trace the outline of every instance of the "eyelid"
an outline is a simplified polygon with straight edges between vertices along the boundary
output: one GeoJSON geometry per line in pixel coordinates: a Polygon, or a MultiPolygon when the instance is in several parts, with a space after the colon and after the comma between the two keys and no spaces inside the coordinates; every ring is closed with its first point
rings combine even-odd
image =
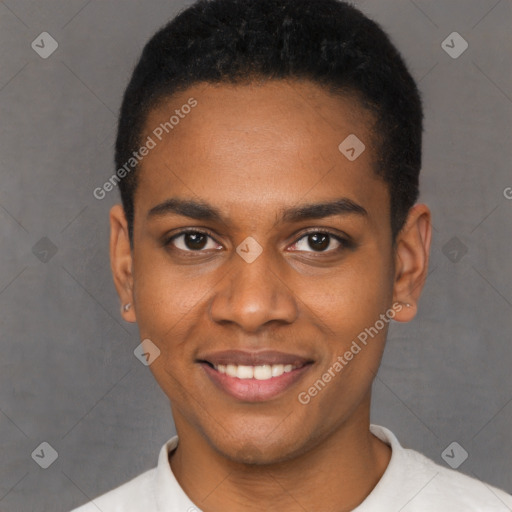
{"type": "Polygon", "coordinates": [[[342,249],[350,248],[354,246],[354,242],[351,237],[345,234],[340,234],[339,232],[335,232],[328,228],[309,228],[305,230],[301,230],[301,235],[290,245],[295,245],[301,240],[308,235],[317,233],[326,234],[336,240],[340,244],[339,248],[326,251],[294,251],[297,252],[306,252],[318,255],[335,253],[342,249]]]}
{"type": "MultiPolygon", "coordinates": [[[[218,245],[223,245],[217,241],[215,237],[210,231],[205,228],[185,228],[170,236],[164,236],[163,241],[163,245],[166,246],[170,245],[173,240],[185,234],[190,233],[196,233],[208,236],[218,245]]],[[[196,251],[188,251],[180,250],[183,252],[196,253],[205,252],[204,250],[196,251]]],[[[181,249],[175,247],[176,251],[181,249]]]]}
{"type": "MultiPolygon", "coordinates": [[[[351,237],[345,234],[336,233],[327,228],[308,228],[307,230],[299,230],[300,236],[293,241],[290,245],[295,245],[307,235],[318,233],[326,234],[334,238],[340,244],[342,248],[347,248],[352,247],[354,243],[351,237]]],[[[170,245],[173,240],[187,233],[196,233],[205,235],[211,238],[217,245],[222,245],[208,229],[204,228],[185,228],[170,236],[164,237],[163,245],[166,246],[170,245]]],[[[333,249],[335,250],[315,252],[317,251],[304,251],[320,255],[334,252],[338,249],[333,249]]],[[[174,247],[178,251],[190,253],[196,253],[207,252],[204,250],[191,251],[191,250],[187,251],[174,247]]],[[[297,237],[297,233],[292,236],[297,237]]],[[[294,251],[298,253],[303,251],[294,251]]]]}
{"type": "Polygon", "coordinates": [[[329,228],[321,228],[315,227],[313,228],[307,228],[304,230],[300,230],[301,236],[296,240],[300,240],[303,237],[309,234],[320,233],[327,234],[339,240],[343,241],[347,243],[351,242],[352,240],[350,236],[342,232],[332,230],[329,228]]]}

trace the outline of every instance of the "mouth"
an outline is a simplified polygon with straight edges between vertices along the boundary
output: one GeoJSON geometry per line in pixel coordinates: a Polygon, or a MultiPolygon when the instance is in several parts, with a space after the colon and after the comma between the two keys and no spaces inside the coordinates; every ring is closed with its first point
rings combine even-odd
{"type": "Polygon", "coordinates": [[[276,398],[294,385],[311,368],[313,361],[294,355],[268,351],[254,353],[238,351],[227,351],[217,353],[197,360],[213,384],[219,389],[238,400],[248,402],[261,402],[276,398]]]}
{"type": "Polygon", "coordinates": [[[226,365],[221,364],[217,365],[206,363],[211,365],[215,370],[222,374],[225,374],[231,377],[235,377],[239,379],[245,379],[268,380],[272,378],[279,377],[285,373],[288,373],[301,367],[296,365],[289,364],[283,365],[284,364],[262,365],[254,366],[230,364],[226,365]]]}

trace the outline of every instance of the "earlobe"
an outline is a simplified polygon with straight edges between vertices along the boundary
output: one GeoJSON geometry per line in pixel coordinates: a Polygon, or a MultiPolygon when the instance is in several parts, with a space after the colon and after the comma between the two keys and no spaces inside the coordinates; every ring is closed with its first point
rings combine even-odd
{"type": "Polygon", "coordinates": [[[404,306],[399,313],[395,316],[395,320],[402,322],[407,322],[413,319],[417,312],[417,304],[427,276],[431,238],[431,212],[425,204],[418,204],[411,208],[406,222],[402,230],[397,236],[395,247],[395,266],[394,301],[400,303],[404,306]]]}
{"type": "Polygon", "coordinates": [[[127,222],[122,205],[119,204],[112,207],[110,211],[110,253],[111,267],[114,283],[121,302],[121,314],[124,319],[129,322],[136,322],[133,292],[132,255],[129,238],[127,222]]]}
{"type": "Polygon", "coordinates": [[[132,304],[130,303],[126,303],[121,306],[121,315],[124,316],[131,308],[132,304]]]}

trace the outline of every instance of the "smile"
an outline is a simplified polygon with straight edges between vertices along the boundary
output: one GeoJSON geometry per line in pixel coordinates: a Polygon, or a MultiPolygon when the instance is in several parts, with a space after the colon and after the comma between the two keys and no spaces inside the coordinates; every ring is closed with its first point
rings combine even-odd
{"type": "Polygon", "coordinates": [[[285,373],[289,373],[300,367],[299,366],[290,364],[282,365],[284,364],[263,365],[253,366],[229,364],[227,365],[220,364],[218,365],[213,365],[214,369],[223,374],[240,379],[254,379],[262,381],[274,378],[279,377],[285,373]]]}

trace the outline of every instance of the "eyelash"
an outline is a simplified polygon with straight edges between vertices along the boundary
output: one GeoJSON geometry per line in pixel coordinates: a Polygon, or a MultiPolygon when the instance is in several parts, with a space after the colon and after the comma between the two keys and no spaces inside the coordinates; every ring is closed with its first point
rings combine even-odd
{"type": "MultiPolygon", "coordinates": [[[[292,245],[296,245],[301,240],[309,235],[318,233],[327,235],[335,239],[340,244],[339,248],[326,251],[296,251],[299,252],[309,252],[320,255],[340,252],[341,250],[354,247],[353,241],[348,238],[345,238],[326,229],[320,229],[311,229],[304,232],[292,245]]],[[[181,231],[167,238],[162,242],[165,247],[172,245],[173,241],[178,238],[189,233],[205,235],[209,237],[221,246],[210,232],[200,229],[194,228],[190,228],[181,231]]],[[[205,252],[204,250],[185,250],[173,247],[175,250],[186,253],[192,253],[190,254],[205,252]]]]}

